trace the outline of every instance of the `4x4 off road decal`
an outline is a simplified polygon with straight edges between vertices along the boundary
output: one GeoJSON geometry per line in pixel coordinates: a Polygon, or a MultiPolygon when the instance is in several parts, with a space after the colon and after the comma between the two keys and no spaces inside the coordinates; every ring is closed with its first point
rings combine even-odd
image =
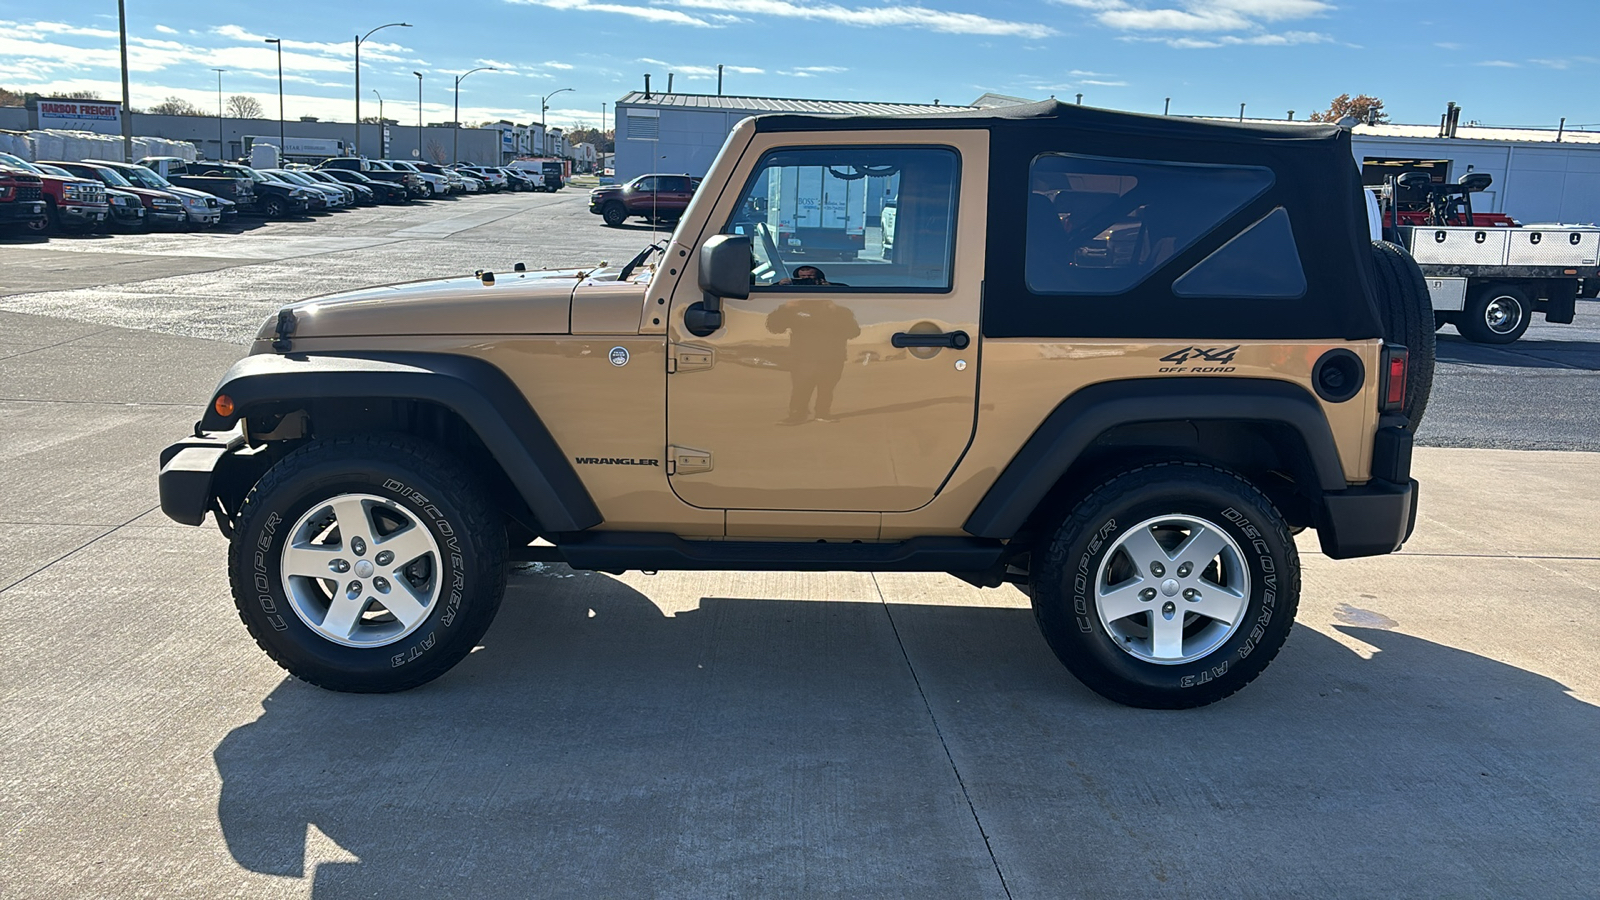
{"type": "Polygon", "coordinates": [[[1235,367],[1230,365],[1239,349],[1239,344],[1230,347],[1214,348],[1205,348],[1190,346],[1161,357],[1159,361],[1171,364],[1158,369],[1158,373],[1223,373],[1235,371],[1235,367]]]}

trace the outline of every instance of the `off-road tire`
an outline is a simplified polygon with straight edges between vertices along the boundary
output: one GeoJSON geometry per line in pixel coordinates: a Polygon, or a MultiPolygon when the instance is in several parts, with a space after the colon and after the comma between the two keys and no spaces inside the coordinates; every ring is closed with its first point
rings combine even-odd
{"type": "Polygon", "coordinates": [[[492,622],[504,593],[507,547],[503,519],[495,513],[481,486],[446,453],[430,444],[402,436],[365,436],[311,441],[277,462],[249,492],[241,507],[229,551],[230,582],[240,617],[260,647],[285,670],[311,684],[337,691],[369,693],[404,691],[437,678],[469,654],[492,622]],[[437,596],[416,628],[390,644],[357,647],[341,645],[323,636],[300,617],[287,594],[279,564],[296,522],[320,503],[343,494],[378,495],[424,524],[438,547],[437,596]]]}
{"type": "Polygon", "coordinates": [[[1387,341],[1405,346],[1409,352],[1405,403],[1402,410],[1409,420],[1409,430],[1414,432],[1421,422],[1429,399],[1436,363],[1436,338],[1437,324],[1425,277],[1417,263],[1402,246],[1378,240],[1372,246],[1380,313],[1383,323],[1384,336],[1387,341]]]}
{"type": "MultiPolygon", "coordinates": [[[[1143,466],[1113,477],[1089,493],[1042,543],[1029,578],[1032,606],[1041,632],[1058,659],[1085,685],[1110,700],[1141,708],[1174,709],[1199,707],[1227,697],[1255,679],[1279,652],[1292,626],[1300,590],[1299,558],[1283,518],[1265,494],[1236,474],[1202,463],[1175,462],[1143,466]],[[1198,519],[1232,539],[1249,580],[1237,627],[1205,655],[1187,662],[1168,664],[1147,661],[1124,649],[1107,629],[1097,606],[1101,566],[1137,524],[1169,515],[1198,519]]],[[[1166,582],[1151,581],[1161,587],[1148,615],[1157,616],[1166,582]]],[[[1181,607],[1186,594],[1173,596],[1181,607]]]]}
{"type": "Polygon", "coordinates": [[[262,202],[262,211],[265,218],[277,219],[284,218],[288,212],[288,202],[282,198],[275,196],[268,196],[262,202]]]}
{"type": "Polygon", "coordinates": [[[1507,344],[1515,342],[1526,332],[1534,312],[1532,303],[1525,292],[1518,286],[1510,284],[1489,284],[1475,288],[1469,292],[1465,306],[1454,322],[1462,335],[1471,341],[1489,344],[1507,344]],[[1491,310],[1499,312],[1508,308],[1515,309],[1515,320],[1501,324],[1491,324],[1491,310]]]}
{"type": "Polygon", "coordinates": [[[620,227],[629,216],[626,207],[620,202],[613,201],[606,204],[602,209],[602,217],[606,225],[613,227],[620,227]]]}

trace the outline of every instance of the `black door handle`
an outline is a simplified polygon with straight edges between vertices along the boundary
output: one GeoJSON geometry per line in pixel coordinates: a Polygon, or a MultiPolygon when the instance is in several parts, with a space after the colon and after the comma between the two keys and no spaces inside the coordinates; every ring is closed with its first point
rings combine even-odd
{"type": "Polygon", "coordinates": [[[897,348],[950,348],[958,350],[966,349],[970,344],[970,338],[966,332],[958,330],[946,333],[915,333],[905,332],[897,333],[892,336],[891,345],[897,348]]]}

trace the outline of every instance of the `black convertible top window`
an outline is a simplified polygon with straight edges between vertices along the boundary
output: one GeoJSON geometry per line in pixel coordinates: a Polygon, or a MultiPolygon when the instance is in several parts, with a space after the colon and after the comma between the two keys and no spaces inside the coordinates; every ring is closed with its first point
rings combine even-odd
{"type": "Polygon", "coordinates": [[[982,129],[990,135],[989,201],[984,280],[983,335],[990,337],[1175,339],[1368,339],[1382,336],[1372,280],[1365,200],[1348,133],[1333,125],[1241,123],[1123,113],[1053,102],[916,116],[837,117],[781,115],[758,117],[758,132],[798,132],[921,129],[982,129]],[[1059,293],[1039,293],[1029,284],[1027,261],[1031,167],[1040,156],[1062,154],[1083,157],[1265,169],[1272,173],[1272,184],[1124,291],[1093,292],[1066,298],[1059,293]],[[1223,291],[1215,303],[1174,291],[1175,282],[1281,207],[1285,220],[1269,225],[1279,239],[1286,225],[1306,287],[1297,298],[1286,295],[1295,282],[1292,270],[1265,271],[1240,254],[1223,254],[1185,283],[1185,290],[1223,291]],[[1205,281],[1226,274],[1221,286],[1205,281]]]}
{"type": "Polygon", "coordinates": [[[1035,294],[1117,294],[1130,289],[1272,185],[1273,171],[1263,167],[1224,166],[1084,157],[1068,154],[1043,154],[1032,162],[1026,228],[1026,283],[1035,294]]]}

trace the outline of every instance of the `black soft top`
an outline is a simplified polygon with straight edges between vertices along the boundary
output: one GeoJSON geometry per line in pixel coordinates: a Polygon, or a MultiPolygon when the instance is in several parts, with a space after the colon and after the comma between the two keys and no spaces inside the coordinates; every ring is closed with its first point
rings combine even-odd
{"type": "Polygon", "coordinates": [[[983,333],[992,337],[1126,337],[1190,339],[1368,339],[1383,335],[1374,297],[1366,206],[1348,131],[1331,125],[1237,122],[1127,113],[1048,101],[1014,106],[913,115],[841,117],[781,114],[757,117],[756,132],[868,130],[987,129],[992,136],[983,333]],[[1272,186],[1185,251],[1164,262],[1157,273],[1126,292],[1103,298],[1031,294],[1024,277],[1030,165],[1041,155],[1060,153],[1102,158],[1264,167],[1273,171],[1272,186]],[[1177,297],[1171,283],[1228,241],[1281,206],[1288,212],[1308,288],[1300,299],[1229,299],[1223,302],[1177,297]]]}

